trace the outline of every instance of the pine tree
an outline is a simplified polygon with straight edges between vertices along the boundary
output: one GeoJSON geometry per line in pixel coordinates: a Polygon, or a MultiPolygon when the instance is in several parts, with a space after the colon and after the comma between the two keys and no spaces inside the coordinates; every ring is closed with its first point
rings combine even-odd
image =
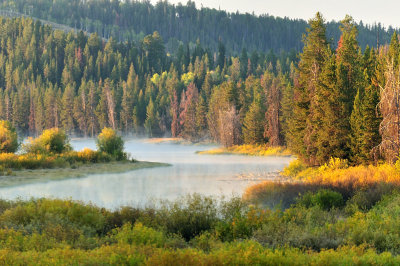
{"type": "Polygon", "coordinates": [[[275,77],[270,73],[266,71],[262,78],[262,84],[264,88],[264,92],[266,96],[267,109],[265,113],[264,138],[268,139],[268,144],[271,146],[282,146],[281,118],[281,99],[282,95],[281,82],[281,76],[275,77]]]}
{"type": "Polygon", "coordinates": [[[65,90],[62,97],[62,107],[60,115],[61,119],[61,123],[63,128],[66,133],[71,134],[75,133],[75,125],[73,116],[74,106],[74,101],[75,95],[73,86],[69,85],[65,88],[65,90]]]}
{"type": "Polygon", "coordinates": [[[303,160],[312,165],[317,164],[315,156],[317,152],[316,139],[319,122],[315,120],[314,114],[312,113],[315,107],[315,95],[322,70],[326,62],[329,58],[330,50],[326,37],[326,29],[324,24],[324,20],[321,14],[317,13],[315,17],[308,22],[310,26],[307,30],[307,35],[304,39],[304,46],[303,51],[300,55],[300,59],[295,79],[294,96],[294,108],[293,119],[291,125],[291,133],[288,143],[289,147],[303,160]]]}
{"type": "Polygon", "coordinates": [[[197,103],[196,110],[195,115],[196,113],[196,130],[198,134],[200,137],[204,137],[206,135],[207,129],[207,121],[206,117],[207,113],[207,104],[204,95],[200,95],[197,103]]]}
{"type": "Polygon", "coordinates": [[[146,109],[146,119],[144,125],[147,133],[149,137],[154,137],[158,136],[160,132],[159,127],[159,116],[156,108],[154,104],[152,99],[150,99],[150,101],[146,109]]]}
{"type": "Polygon", "coordinates": [[[243,136],[245,144],[258,144],[264,142],[264,110],[263,105],[260,99],[255,99],[253,103],[250,106],[249,110],[246,115],[244,119],[242,131],[243,131],[243,136]]]}
{"type": "Polygon", "coordinates": [[[362,163],[367,161],[368,159],[362,151],[363,149],[363,142],[365,127],[364,129],[363,117],[363,113],[362,100],[365,96],[360,93],[365,91],[359,89],[357,93],[354,101],[354,105],[350,120],[352,132],[351,137],[351,160],[355,163],[362,163]]]}
{"type": "Polygon", "coordinates": [[[389,62],[393,62],[393,66],[396,67],[397,67],[399,63],[400,47],[399,37],[395,31],[392,36],[391,41],[389,46],[389,50],[388,54],[389,62]]]}
{"type": "Polygon", "coordinates": [[[186,91],[185,99],[181,112],[179,116],[181,121],[182,121],[183,131],[182,133],[183,137],[192,141],[196,141],[198,137],[198,133],[196,123],[196,112],[198,101],[199,96],[198,95],[198,90],[194,84],[195,83],[190,83],[186,91]]]}
{"type": "Polygon", "coordinates": [[[352,130],[351,135],[351,159],[353,163],[368,163],[377,158],[374,150],[378,145],[380,141],[379,126],[381,119],[380,115],[377,109],[379,102],[379,90],[377,84],[377,79],[375,70],[376,66],[376,58],[373,48],[372,50],[367,47],[363,55],[364,79],[363,88],[359,90],[355,99],[353,111],[351,115],[351,126],[352,130]]]}
{"type": "Polygon", "coordinates": [[[281,128],[282,126],[282,131],[284,139],[284,145],[287,145],[288,139],[290,139],[291,138],[290,125],[292,123],[293,115],[293,105],[294,95],[293,84],[290,83],[287,79],[288,78],[284,78],[283,85],[281,103],[281,112],[282,114],[280,118],[281,128]]]}
{"type": "Polygon", "coordinates": [[[128,87],[127,83],[123,83],[123,93],[121,106],[122,108],[120,117],[123,124],[123,127],[125,131],[125,134],[129,134],[127,133],[130,132],[131,128],[132,115],[133,109],[132,110],[133,103],[132,92],[130,88],[128,87]]]}
{"type": "Polygon", "coordinates": [[[79,90],[77,95],[74,100],[74,118],[80,130],[83,134],[83,136],[87,137],[88,131],[88,123],[87,119],[88,117],[87,113],[88,109],[87,102],[88,102],[87,98],[86,85],[85,83],[82,83],[79,90]]]}

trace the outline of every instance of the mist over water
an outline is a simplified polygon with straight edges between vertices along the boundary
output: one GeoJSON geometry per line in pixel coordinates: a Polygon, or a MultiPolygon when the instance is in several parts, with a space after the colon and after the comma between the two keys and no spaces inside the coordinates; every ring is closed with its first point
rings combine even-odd
{"type": "MultiPolygon", "coordinates": [[[[247,186],[260,182],[274,172],[281,170],[290,162],[291,158],[283,157],[260,157],[229,155],[198,155],[194,152],[215,148],[211,146],[179,145],[168,143],[155,144],[145,140],[126,140],[124,149],[131,154],[137,160],[169,163],[173,166],[143,169],[117,174],[98,174],[85,177],[31,184],[5,188],[0,188],[0,197],[6,199],[47,197],[78,200],[85,202],[90,202],[98,206],[112,209],[123,205],[142,206],[159,199],[165,199],[172,200],[183,195],[194,193],[206,195],[224,196],[241,195],[247,186]]],[[[78,139],[70,141],[75,150],[80,150],[85,147],[96,149],[95,141],[91,139],[78,139]]]]}

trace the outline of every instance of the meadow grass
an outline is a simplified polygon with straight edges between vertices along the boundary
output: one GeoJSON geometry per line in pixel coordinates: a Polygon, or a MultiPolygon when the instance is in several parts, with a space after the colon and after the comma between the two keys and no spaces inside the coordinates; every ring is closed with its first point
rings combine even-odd
{"type": "Polygon", "coordinates": [[[197,152],[198,154],[207,155],[238,155],[261,156],[291,156],[291,152],[284,147],[269,147],[266,145],[254,145],[246,144],[244,145],[237,145],[230,147],[226,147],[218,148],[206,151],[197,152]]]}

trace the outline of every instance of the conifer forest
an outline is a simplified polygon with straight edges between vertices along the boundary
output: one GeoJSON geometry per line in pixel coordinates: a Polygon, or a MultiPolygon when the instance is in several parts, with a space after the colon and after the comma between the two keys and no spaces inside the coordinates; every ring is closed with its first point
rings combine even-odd
{"type": "Polygon", "coordinates": [[[176,4],[166,1],[104,0],[0,0],[0,264],[9,265],[385,265],[400,265],[400,204],[400,30],[394,26],[357,21],[349,14],[339,20],[328,21],[320,11],[308,20],[262,14],[227,11],[203,6],[194,1],[176,4]]]}

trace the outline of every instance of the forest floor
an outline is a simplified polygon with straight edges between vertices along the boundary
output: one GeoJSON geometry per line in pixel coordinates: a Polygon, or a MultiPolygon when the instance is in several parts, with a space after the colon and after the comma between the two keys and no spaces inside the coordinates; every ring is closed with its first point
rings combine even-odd
{"type": "Polygon", "coordinates": [[[237,145],[230,147],[224,147],[203,151],[197,152],[198,154],[205,155],[237,155],[260,156],[292,156],[290,151],[284,147],[269,147],[265,145],[251,145],[248,144],[244,145],[237,145]]]}
{"type": "Polygon", "coordinates": [[[14,186],[23,184],[43,182],[49,181],[83,177],[94,174],[110,174],[127,172],[145,168],[162,167],[169,166],[169,164],[153,162],[146,162],[136,161],[134,162],[128,161],[126,162],[118,162],[102,163],[88,164],[74,165],[71,167],[61,168],[26,170],[28,169],[20,170],[14,170],[8,175],[4,176],[0,176],[0,187],[14,186]]]}

